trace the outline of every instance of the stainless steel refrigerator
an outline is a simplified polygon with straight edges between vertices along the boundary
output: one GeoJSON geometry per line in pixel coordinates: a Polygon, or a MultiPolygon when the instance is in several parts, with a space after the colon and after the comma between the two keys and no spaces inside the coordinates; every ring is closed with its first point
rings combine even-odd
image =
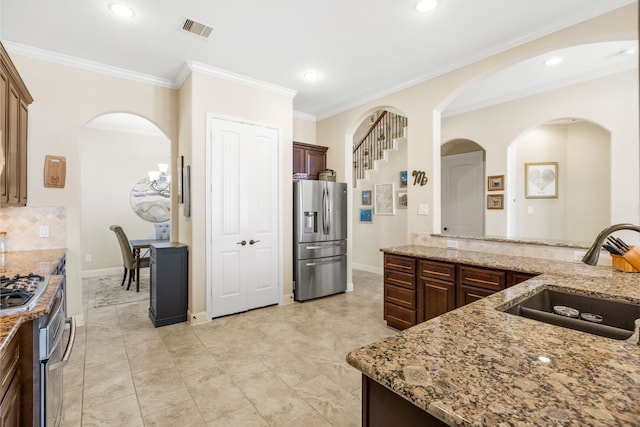
{"type": "Polygon", "coordinates": [[[294,300],[303,301],[346,291],[347,205],[347,185],[343,183],[311,180],[298,180],[293,183],[294,229],[294,300]]]}

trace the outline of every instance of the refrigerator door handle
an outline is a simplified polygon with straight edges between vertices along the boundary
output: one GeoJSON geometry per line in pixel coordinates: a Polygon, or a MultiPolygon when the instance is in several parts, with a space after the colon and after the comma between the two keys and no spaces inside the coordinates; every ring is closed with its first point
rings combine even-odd
{"type": "Polygon", "coordinates": [[[325,229],[325,234],[329,234],[331,225],[331,209],[330,211],[331,203],[331,198],[330,196],[328,187],[325,186],[324,190],[326,193],[326,198],[324,199],[324,203],[323,207],[324,209],[324,213],[325,221],[324,219],[325,229]]]}
{"type": "Polygon", "coordinates": [[[307,267],[311,267],[328,264],[332,264],[338,262],[338,260],[333,260],[329,261],[313,262],[305,263],[306,268],[307,267]]]}

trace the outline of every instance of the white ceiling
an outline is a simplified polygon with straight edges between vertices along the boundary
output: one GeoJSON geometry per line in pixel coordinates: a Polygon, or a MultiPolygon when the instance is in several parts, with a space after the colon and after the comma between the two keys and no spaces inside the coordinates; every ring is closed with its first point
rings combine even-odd
{"type": "Polygon", "coordinates": [[[415,11],[416,0],[234,0],[121,0],[135,10],[134,18],[124,20],[110,13],[108,5],[112,0],[0,0],[0,39],[11,48],[68,59],[77,58],[88,64],[112,67],[111,71],[130,72],[161,85],[176,87],[180,82],[185,63],[189,61],[221,69],[296,91],[294,110],[321,119],[373,99],[606,12],[633,3],[637,0],[440,0],[440,6],[430,14],[421,14],[415,11]],[[204,40],[180,30],[185,16],[213,27],[212,38],[204,40]],[[303,81],[302,73],[315,68],[322,76],[314,83],[303,81]]]}

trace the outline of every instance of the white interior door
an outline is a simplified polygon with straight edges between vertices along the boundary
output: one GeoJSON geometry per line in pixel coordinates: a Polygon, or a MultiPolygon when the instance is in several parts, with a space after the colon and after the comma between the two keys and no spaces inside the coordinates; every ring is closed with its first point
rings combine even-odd
{"type": "Polygon", "coordinates": [[[208,277],[212,306],[210,312],[213,318],[278,303],[279,299],[279,259],[278,234],[279,211],[278,194],[278,132],[274,129],[243,123],[211,118],[211,189],[211,266],[208,277]]]}
{"type": "Polygon", "coordinates": [[[442,219],[442,234],[446,234],[462,236],[484,236],[484,164],[482,151],[476,151],[457,155],[443,156],[441,162],[442,186],[441,201],[442,207],[441,211],[442,219]]]}

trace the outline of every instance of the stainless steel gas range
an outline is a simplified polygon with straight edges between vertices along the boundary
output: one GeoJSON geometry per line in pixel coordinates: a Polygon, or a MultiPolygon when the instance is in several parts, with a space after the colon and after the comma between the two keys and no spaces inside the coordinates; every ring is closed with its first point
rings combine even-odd
{"type": "MultiPolygon", "coordinates": [[[[61,286],[56,292],[52,299],[50,313],[36,320],[39,328],[38,345],[39,367],[36,371],[40,371],[39,386],[39,411],[40,419],[38,424],[42,427],[56,427],[61,424],[62,416],[62,406],[63,384],[62,369],[68,361],[75,339],[75,332],[76,326],[73,318],[66,318],[64,286],[61,286]],[[65,346],[64,341],[66,324],[70,325],[69,337],[65,346]]],[[[48,285],[50,276],[37,275],[30,273],[26,275],[16,275],[12,277],[0,276],[0,316],[23,312],[30,310],[35,306],[48,285]]]]}
{"type": "Polygon", "coordinates": [[[16,275],[12,277],[8,277],[4,275],[0,276],[0,315],[5,315],[29,310],[33,308],[48,285],[49,277],[30,273],[27,275],[16,275]]]}

